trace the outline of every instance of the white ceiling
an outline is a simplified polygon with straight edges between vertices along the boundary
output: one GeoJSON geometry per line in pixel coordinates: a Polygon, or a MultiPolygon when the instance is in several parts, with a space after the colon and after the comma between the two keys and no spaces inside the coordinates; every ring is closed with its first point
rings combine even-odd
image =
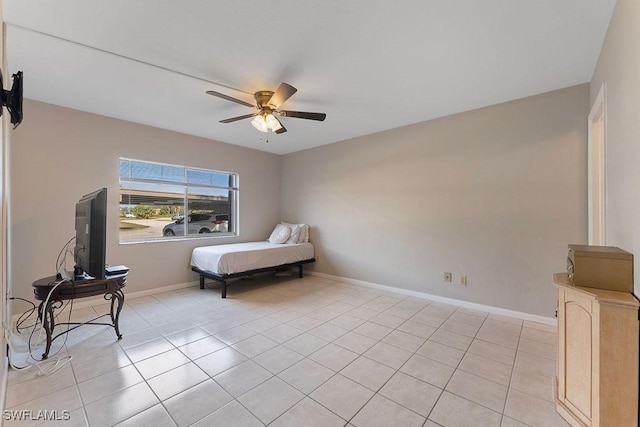
{"type": "Polygon", "coordinates": [[[3,0],[8,66],[4,77],[21,69],[24,73],[24,96],[31,99],[270,152],[284,154],[590,81],[616,0],[330,0],[318,1],[296,0],[182,0],[3,0]],[[289,131],[280,135],[259,133],[245,120],[223,125],[219,120],[252,112],[249,108],[205,94],[210,89],[250,102],[256,90],[275,90],[283,80],[299,89],[282,109],[328,113],[324,123],[291,118],[280,119],[289,131]]]}

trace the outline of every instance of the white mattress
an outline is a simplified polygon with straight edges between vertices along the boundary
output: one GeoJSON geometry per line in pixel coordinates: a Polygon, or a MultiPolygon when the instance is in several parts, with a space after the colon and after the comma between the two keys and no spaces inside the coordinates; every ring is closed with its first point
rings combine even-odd
{"type": "Polygon", "coordinates": [[[200,247],[193,249],[190,265],[201,270],[221,274],[232,274],[257,269],[271,267],[310,259],[314,257],[314,246],[310,243],[286,244],[274,244],[267,241],[253,242],[200,247]]]}

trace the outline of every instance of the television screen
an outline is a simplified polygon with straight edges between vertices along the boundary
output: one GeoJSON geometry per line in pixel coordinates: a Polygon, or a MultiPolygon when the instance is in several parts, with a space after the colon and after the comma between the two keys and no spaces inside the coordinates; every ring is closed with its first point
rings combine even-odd
{"type": "Polygon", "coordinates": [[[106,187],[86,195],[81,198],[76,205],[75,214],[76,244],[74,252],[75,264],[74,281],[97,279],[105,279],[105,271],[106,233],[107,191],[106,187]]]}

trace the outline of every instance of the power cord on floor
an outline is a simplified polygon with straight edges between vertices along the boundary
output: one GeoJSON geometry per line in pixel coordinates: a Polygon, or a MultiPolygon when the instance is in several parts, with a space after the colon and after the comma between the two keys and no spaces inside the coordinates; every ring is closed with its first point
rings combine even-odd
{"type": "MultiPolygon", "coordinates": [[[[44,326],[38,317],[29,325],[23,327],[23,323],[27,322],[37,309],[34,303],[25,299],[17,297],[13,297],[9,300],[21,300],[29,303],[33,306],[20,315],[16,324],[16,334],[12,334],[9,329],[5,329],[5,337],[9,347],[9,362],[11,367],[16,370],[24,370],[29,369],[35,366],[39,371],[37,375],[41,376],[53,374],[70,362],[73,357],[69,355],[57,358],[57,355],[65,346],[67,339],[66,335],[63,343],[57,351],[46,360],[40,360],[34,357],[33,353],[35,349],[46,343],[43,339],[44,326]],[[21,350],[28,350],[28,355],[25,360],[26,366],[19,366],[14,363],[11,354],[19,354],[21,350]],[[36,342],[33,344],[33,339],[36,329],[39,330],[36,342]],[[26,341],[22,332],[29,331],[29,337],[26,341]],[[31,347],[35,344],[35,348],[31,347]]],[[[43,303],[42,307],[47,307],[50,298],[53,292],[65,280],[60,280],[55,282],[52,282],[53,286],[43,303]]],[[[72,304],[69,309],[68,324],[71,318],[72,304]]],[[[69,304],[68,302],[63,309],[69,304]]]]}
{"type": "MultiPolygon", "coordinates": [[[[69,355],[60,357],[56,356],[43,360],[36,360],[31,353],[25,361],[26,365],[24,366],[18,366],[15,364],[11,355],[21,353],[15,348],[16,344],[20,345],[20,343],[15,343],[22,338],[17,335],[13,335],[7,330],[5,330],[5,338],[8,344],[9,350],[9,363],[12,368],[18,371],[24,371],[36,367],[38,370],[37,376],[44,376],[52,374],[68,364],[72,360],[72,356],[69,355]],[[28,361],[30,357],[34,361],[32,362],[28,361]]],[[[26,343],[22,342],[22,346],[26,346],[26,343]]]]}
{"type": "MultiPolygon", "coordinates": [[[[8,300],[19,300],[29,303],[32,307],[21,314],[16,322],[16,333],[12,334],[10,329],[5,327],[4,333],[9,349],[9,362],[12,368],[18,370],[25,370],[35,366],[39,371],[37,375],[50,375],[63,367],[71,361],[72,356],[57,357],[57,355],[66,345],[71,317],[73,306],[73,298],[63,306],[59,307],[61,312],[69,307],[67,326],[64,341],[58,350],[46,360],[36,359],[33,355],[32,343],[35,331],[39,329],[35,344],[36,348],[43,345],[43,339],[44,325],[40,316],[46,316],[48,313],[40,313],[32,323],[23,326],[38,309],[34,303],[23,298],[12,297],[8,300]],[[26,366],[18,366],[12,361],[11,353],[17,354],[19,349],[15,347],[28,350],[28,355],[25,360],[26,366]],[[26,341],[23,335],[24,331],[29,331],[29,337],[26,341]]],[[[50,289],[46,298],[42,303],[40,307],[44,308],[49,307],[49,302],[56,288],[63,283],[72,280],[72,272],[67,267],[67,259],[69,255],[73,256],[72,244],[77,237],[73,236],[65,243],[60,251],[56,260],[56,280],[49,283],[50,289]]],[[[58,314],[50,321],[55,322],[58,318],[58,314]]]]}

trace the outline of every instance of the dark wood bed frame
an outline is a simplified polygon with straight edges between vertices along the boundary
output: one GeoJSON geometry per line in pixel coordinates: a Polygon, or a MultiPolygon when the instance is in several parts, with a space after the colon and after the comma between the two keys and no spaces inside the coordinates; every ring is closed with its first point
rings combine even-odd
{"type": "Polygon", "coordinates": [[[205,277],[216,281],[222,283],[222,298],[226,298],[226,292],[228,284],[226,280],[236,278],[249,277],[255,274],[280,270],[285,268],[297,266],[299,278],[303,278],[303,265],[306,264],[315,262],[315,258],[304,260],[293,263],[285,264],[269,267],[228,274],[220,274],[201,270],[196,267],[191,267],[192,270],[200,275],[199,281],[200,285],[200,289],[204,289],[204,285],[205,277]]]}

